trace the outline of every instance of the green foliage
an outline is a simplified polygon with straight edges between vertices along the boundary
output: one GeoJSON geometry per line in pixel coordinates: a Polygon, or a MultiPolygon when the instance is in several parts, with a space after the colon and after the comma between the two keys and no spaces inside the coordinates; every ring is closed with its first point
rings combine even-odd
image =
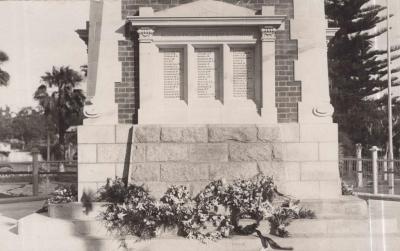
{"type": "Polygon", "coordinates": [[[77,200],[78,192],[77,194],[77,189],[75,185],[59,185],[54,192],[51,193],[51,197],[47,200],[47,203],[52,204],[59,204],[72,202],[76,202],[77,200]]]}
{"type": "MultiPolygon", "coordinates": [[[[373,4],[368,0],[326,0],[326,12],[330,26],[340,28],[328,45],[329,75],[331,82],[331,100],[335,110],[334,121],[338,123],[340,133],[348,135],[353,143],[361,143],[366,146],[375,145],[382,147],[386,146],[387,130],[387,96],[377,94],[385,90],[387,86],[387,67],[386,50],[378,50],[374,48],[374,38],[386,33],[386,29],[377,29],[377,25],[386,20],[385,13],[381,13],[387,8],[373,4]]],[[[399,47],[395,46],[390,50],[393,52],[392,59],[395,60],[399,58],[399,47]]],[[[392,86],[399,85],[398,78],[393,75],[392,80],[392,86]]],[[[395,123],[399,118],[398,108],[394,108],[395,123]]],[[[394,68],[391,73],[399,72],[400,68],[394,68]]],[[[399,123],[395,124],[396,132],[400,129],[399,123]]],[[[398,107],[398,102],[394,102],[394,107],[398,107]]]]}
{"type": "Polygon", "coordinates": [[[46,124],[43,118],[42,112],[35,109],[31,107],[24,107],[17,113],[13,115],[9,108],[7,108],[0,113],[0,140],[7,141],[14,139],[18,139],[24,142],[25,146],[37,145],[38,142],[46,137],[46,124]]]}
{"type": "MultiPolygon", "coordinates": [[[[0,86],[6,86],[8,84],[10,77],[10,75],[5,71],[0,68],[0,86]]],[[[8,56],[5,52],[1,51],[0,52],[0,65],[9,60],[8,56]]]]}
{"type": "Polygon", "coordinates": [[[131,184],[126,186],[122,179],[108,180],[106,185],[99,190],[99,200],[109,202],[106,206],[106,211],[101,216],[109,230],[123,236],[129,234],[144,238],[150,238],[157,235],[158,230],[162,227],[178,229],[178,234],[190,239],[195,239],[205,242],[209,240],[213,241],[223,238],[229,237],[233,229],[238,234],[252,234],[259,226],[260,220],[268,220],[271,226],[270,233],[283,237],[288,236],[286,228],[292,220],[302,218],[314,218],[315,214],[310,210],[298,207],[299,202],[287,198],[281,203],[273,203],[274,198],[279,195],[272,178],[260,175],[252,179],[246,180],[237,180],[231,185],[222,180],[213,181],[209,184],[193,198],[186,186],[170,186],[160,201],[155,201],[143,187],[131,184]],[[251,224],[247,225],[240,224],[245,219],[253,220],[251,224]]]}
{"type": "Polygon", "coordinates": [[[82,79],[81,75],[76,71],[67,67],[62,67],[58,68],[54,67],[51,72],[46,72],[42,78],[43,84],[39,86],[34,95],[34,99],[38,100],[39,104],[43,109],[47,124],[49,130],[55,129],[58,134],[59,142],[60,146],[64,148],[66,130],[71,126],[81,124],[83,119],[83,109],[85,98],[83,91],[77,88],[82,79]],[[49,91],[55,88],[55,91],[51,92],[49,91]]]}

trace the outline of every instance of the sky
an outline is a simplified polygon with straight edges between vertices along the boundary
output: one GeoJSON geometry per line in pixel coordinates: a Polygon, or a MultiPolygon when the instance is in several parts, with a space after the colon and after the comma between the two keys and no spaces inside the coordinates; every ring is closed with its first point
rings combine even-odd
{"type": "MultiPolygon", "coordinates": [[[[32,98],[34,92],[41,83],[40,78],[45,72],[51,70],[52,66],[68,66],[79,71],[79,66],[87,64],[86,46],[74,31],[84,27],[89,15],[89,0],[83,0],[58,0],[56,1],[0,1],[0,49],[8,54],[10,60],[2,65],[3,69],[10,73],[11,79],[8,87],[0,87],[0,108],[9,105],[14,112],[25,106],[35,106],[36,102],[32,98]]],[[[400,0],[389,0],[392,6],[392,11],[396,14],[392,21],[394,27],[391,39],[394,44],[400,44],[400,0]]],[[[384,35],[377,41],[379,48],[386,48],[386,41],[384,35]]],[[[386,5],[386,0],[372,0],[379,4],[386,5]]]]}
{"type": "Polygon", "coordinates": [[[46,71],[50,71],[53,66],[69,66],[75,70],[79,70],[79,66],[86,64],[87,60],[86,45],[75,32],[76,29],[85,28],[86,22],[89,16],[89,1],[0,1],[0,50],[6,52],[10,58],[8,62],[4,63],[1,67],[11,75],[9,86],[5,87],[0,87],[0,108],[9,105],[13,111],[17,111],[21,108],[27,106],[35,106],[36,104],[32,97],[35,90],[41,84],[40,78],[46,71]]]}

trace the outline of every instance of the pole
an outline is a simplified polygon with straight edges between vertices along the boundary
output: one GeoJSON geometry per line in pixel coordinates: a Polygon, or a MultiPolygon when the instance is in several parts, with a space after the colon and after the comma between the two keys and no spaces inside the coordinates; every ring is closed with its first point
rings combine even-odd
{"type": "Polygon", "coordinates": [[[392,118],[392,106],[391,73],[391,52],[390,29],[390,7],[389,0],[387,0],[387,67],[388,89],[388,129],[389,133],[388,137],[389,148],[388,155],[388,160],[389,168],[388,166],[389,173],[388,177],[389,185],[389,194],[394,194],[394,180],[393,157],[393,134],[392,129],[393,131],[392,118]]]}
{"type": "Polygon", "coordinates": [[[356,149],[357,165],[356,163],[357,171],[357,187],[363,187],[363,179],[362,162],[362,146],[359,142],[357,145],[356,143],[356,149]]]}
{"type": "Polygon", "coordinates": [[[33,196],[38,196],[39,194],[39,166],[38,159],[39,151],[37,148],[33,148],[32,151],[32,176],[33,192],[33,196]]]}
{"type": "Polygon", "coordinates": [[[378,154],[379,148],[375,146],[373,146],[370,150],[372,154],[372,169],[373,187],[373,194],[377,194],[378,192],[378,164],[377,166],[378,154]]]}

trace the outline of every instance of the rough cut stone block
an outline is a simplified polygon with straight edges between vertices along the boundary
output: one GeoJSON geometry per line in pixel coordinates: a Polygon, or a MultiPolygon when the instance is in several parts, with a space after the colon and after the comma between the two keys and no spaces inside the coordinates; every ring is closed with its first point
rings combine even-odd
{"type": "Polygon", "coordinates": [[[145,153],[146,148],[145,144],[132,144],[131,147],[131,161],[134,162],[144,162],[145,160],[145,153]]]}
{"type": "Polygon", "coordinates": [[[115,126],[113,125],[86,125],[82,126],[78,126],[78,144],[87,143],[115,143],[115,126]]]}
{"type": "Polygon", "coordinates": [[[115,176],[115,165],[113,164],[108,164],[110,163],[104,164],[97,163],[95,164],[80,164],[78,170],[78,181],[81,182],[106,182],[107,178],[114,178],[115,176]]]}
{"type": "Polygon", "coordinates": [[[132,125],[122,124],[118,124],[120,125],[116,125],[116,143],[128,143],[128,142],[132,143],[133,139],[133,127],[132,125]]]}
{"type": "Polygon", "coordinates": [[[254,125],[254,127],[232,126],[210,126],[208,130],[208,137],[209,142],[224,142],[228,141],[249,142],[256,142],[257,140],[257,129],[254,125]]]}
{"type": "Polygon", "coordinates": [[[281,123],[277,125],[279,125],[280,137],[281,142],[298,142],[300,141],[300,137],[299,124],[295,123],[281,123]]]}
{"type": "Polygon", "coordinates": [[[305,162],[301,163],[301,180],[338,180],[339,178],[339,172],[338,163],[336,162],[305,162]]]}
{"type": "Polygon", "coordinates": [[[78,149],[78,162],[81,163],[96,163],[97,161],[97,149],[96,144],[79,144],[78,149]]]}
{"type": "Polygon", "coordinates": [[[195,162],[200,162],[221,161],[227,161],[228,159],[228,145],[223,143],[216,143],[214,144],[193,144],[189,146],[189,160],[195,162]]]}
{"type": "Polygon", "coordinates": [[[210,166],[210,179],[213,180],[222,179],[231,180],[240,179],[238,178],[246,179],[251,178],[260,173],[256,162],[227,162],[223,163],[215,163],[211,165],[210,166]]]}
{"type": "Polygon", "coordinates": [[[341,183],[339,179],[335,180],[337,181],[320,181],[320,196],[318,196],[322,199],[330,199],[337,198],[341,197],[341,183]]]}
{"type": "Polygon", "coordinates": [[[283,155],[282,157],[284,161],[314,161],[318,160],[318,143],[285,143],[284,142],[282,152],[283,150],[283,155]]]}
{"type": "Polygon", "coordinates": [[[276,142],[280,141],[280,132],[279,127],[275,126],[259,126],[257,127],[258,131],[258,140],[264,142],[276,142]]]}
{"type": "Polygon", "coordinates": [[[160,171],[161,171],[159,163],[137,163],[130,166],[130,180],[134,182],[139,181],[145,181],[143,182],[152,181],[159,181],[160,179],[160,171]]]}
{"type": "Polygon", "coordinates": [[[319,143],[319,159],[322,160],[331,160],[329,161],[336,160],[337,162],[339,154],[338,151],[338,143],[336,142],[328,142],[326,143],[319,143]]]}
{"type": "Polygon", "coordinates": [[[303,182],[293,181],[289,181],[285,183],[283,192],[288,195],[294,196],[298,199],[318,199],[320,196],[319,182],[317,181],[309,181],[303,182]]]}
{"type": "Polygon", "coordinates": [[[338,133],[337,124],[336,124],[330,123],[332,124],[300,124],[300,142],[337,142],[338,140],[338,133]]]}
{"type": "Polygon", "coordinates": [[[229,144],[229,159],[233,161],[262,161],[269,160],[273,159],[272,151],[272,147],[270,144],[256,143],[231,143],[233,144],[229,144]]]}
{"type": "Polygon", "coordinates": [[[160,142],[161,128],[158,126],[138,126],[134,128],[134,142],[141,143],[147,143],[156,142],[160,142]]]}
{"type": "Polygon", "coordinates": [[[146,160],[149,161],[155,161],[153,162],[162,161],[181,161],[188,160],[188,146],[184,144],[160,144],[156,145],[154,144],[150,144],[146,146],[146,160]]]}
{"type": "Polygon", "coordinates": [[[161,180],[166,182],[183,181],[194,181],[209,180],[209,164],[205,163],[173,163],[161,163],[161,180]]]}
{"type": "Polygon", "coordinates": [[[186,143],[203,143],[207,142],[208,138],[208,132],[207,127],[203,126],[200,126],[196,127],[163,127],[161,130],[161,141],[163,142],[186,143]]]}

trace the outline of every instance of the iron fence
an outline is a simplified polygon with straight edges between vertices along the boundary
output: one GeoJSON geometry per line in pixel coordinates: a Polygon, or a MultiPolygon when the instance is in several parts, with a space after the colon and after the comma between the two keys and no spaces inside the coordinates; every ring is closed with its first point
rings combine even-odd
{"type": "Polygon", "coordinates": [[[390,163],[387,159],[381,158],[376,159],[376,178],[374,178],[374,159],[364,158],[344,157],[339,159],[339,170],[341,179],[348,185],[353,186],[354,190],[359,192],[376,193],[389,193],[400,194],[400,160],[396,159],[392,160],[393,164],[393,172],[390,171],[390,163]],[[393,174],[394,184],[393,190],[391,193],[390,175],[393,174]],[[374,191],[374,180],[377,187],[377,191],[374,191]]]}
{"type": "Polygon", "coordinates": [[[20,162],[0,162],[0,198],[10,197],[48,195],[54,191],[58,185],[77,184],[77,161],[38,161],[34,153],[33,155],[32,161],[20,162]]]}

